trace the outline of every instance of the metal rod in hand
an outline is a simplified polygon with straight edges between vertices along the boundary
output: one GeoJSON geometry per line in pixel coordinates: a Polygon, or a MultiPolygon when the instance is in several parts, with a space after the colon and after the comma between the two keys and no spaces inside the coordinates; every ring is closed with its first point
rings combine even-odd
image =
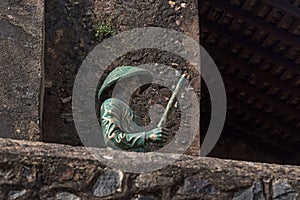
{"type": "Polygon", "coordinates": [[[183,74],[180,79],[176,86],[176,87],[169,101],[168,102],[167,106],[162,117],[161,118],[161,119],[158,124],[157,127],[162,127],[165,123],[167,119],[167,117],[169,113],[175,102],[176,97],[178,94],[180,90],[184,83],[184,80],[187,75],[188,74],[183,74]]]}

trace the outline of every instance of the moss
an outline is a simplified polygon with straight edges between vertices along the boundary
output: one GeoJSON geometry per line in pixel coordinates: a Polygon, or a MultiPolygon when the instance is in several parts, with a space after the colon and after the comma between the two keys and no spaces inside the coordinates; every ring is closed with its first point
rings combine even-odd
{"type": "Polygon", "coordinates": [[[96,26],[96,30],[95,37],[99,40],[104,40],[102,39],[107,38],[115,34],[116,34],[116,30],[114,25],[113,24],[111,20],[107,21],[98,21],[96,26]]]}

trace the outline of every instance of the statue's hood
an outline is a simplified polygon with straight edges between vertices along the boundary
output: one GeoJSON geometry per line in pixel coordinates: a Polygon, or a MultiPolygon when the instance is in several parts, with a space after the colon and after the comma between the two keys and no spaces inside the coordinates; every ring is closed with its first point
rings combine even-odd
{"type": "Polygon", "coordinates": [[[102,85],[98,93],[98,98],[100,99],[102,95],[108,87],[112,86],[114,84],[119,80],[122,78],[136,76],[141,77],[144,81],[145,79],[150,83],[152,80],[152,76],[151,72],[145,69],[131,66],[120,66],[122,67],[118,67],[111,72],[109,74],[102,85]]]}

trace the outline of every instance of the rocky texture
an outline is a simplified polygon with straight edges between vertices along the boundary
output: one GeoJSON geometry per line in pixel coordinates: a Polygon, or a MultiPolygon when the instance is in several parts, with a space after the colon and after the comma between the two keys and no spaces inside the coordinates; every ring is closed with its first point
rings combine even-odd
{"type": "MultiPolygon", "coordinates": [[[[116,34],[125,31],[140,27],[161,27],[176,30],[187,34],[198,41],[199,39],[199,28],[198,11],[196,1],[168,1],[154,0],[150,1],[122,0],[112,0],[108,1],[104,0],[78,0],[74,1],[64,0],[46,0],[46,8],[45,16],[46,30],[45,47],[45,103],[43,115],[45,119],[43,125],[43,141],[76,145],[82,145],[75,130],[72,114],[72,90],[76,74],[82,62],[91,50],[105,38],[105,34],[100,34],[100,38],[95,37],[98,22],[111,25],[114,29],[116,34]]],[[[121,57],[108,67],[106,74],[100,78],[100,85],[108,72],[118,66],[125,65],[132,65],[136,66],[147,63],[159,63],[168,65],[178,69],[182,69],[189,65],[185,61],[177,56],[173,55],[157,50],[150,50],[148,49],[135,52],[131,52],[121,57]]],[[[141,110],[146,110],[152,105],[144,103],[151,97],[155,97],[151,102],[160,102],[160,104],[165,106],[167,102],[164,96],[170,96],[170,91],[166,90],[158,90],[155,87],[154,90],[150,89],[141,99],[145,102],[138,102],[137,108],[144,106],[147,108],[141,110]]],[[[200,100],[200,76],[196,72],[191,70],[192,78],[192,83],[200,100]]],[[[198,137],[189,152],[191,154],[199,155],[199,139],[198,137]]],[[[171,126],[174,130],[179,127],[178,116],[176,119],[176,113],[172,113],[174,119],[169,119],[171,126]]],[[[147,113],[137,113],[143,115],[147,115],[147,113]]],[[[144,118],[147,124],[147,117],[144,118]]]]}
{"type": "Polygon", "coordinates": [[[106,169],[103,173],[98,179],[93,189],[93,195],[98,197],[102,197],[112,195],[116,193],[117,192],[121,192],[122,190],[123,173],[121,171],[117,171],[106,169]]]}
{"type": "Polygon", "coordinates": [[[250,188],[236,194],[235,193],[235,198],[234,196],[233,200],[252,199],[257,199],[264,200],[265,198],[263,192],[263,184],[260,182],[255,182],[250,188]]]}
{"type": "Polygon", "coordinates": [[[285,181],[275,181],[272,186],[273,186],[273,194],[272,198],[277,200],[282,199],[289,199],[293,200],[299,198],[299,192],[295,191],[291,185],[290,185],[285,181]]]}
{"type": "MultiPolygon", "coordinates": [[[[244,162],[187,156],[182,156],[174,163],[165,168],[151,172],[143,173],[130,173],[122,172],[117,169],[110,168],[105,165],[108,155],[113,156],[119,163],[129,164],[135,153],[127,153],[103,149],[99,150],[100,159],[96,160],[85,148],[35,142],[0,139],[0,195],[2,199],[70,199],[74,200],[81,199],[178,199],[298,199],[300,191],[300,168],[296,166],[286,166],[258,163],[244,162]]],[[[155,154],[164,160],[174,155],[167,154],[155,154]]],[[[154,153],[147,154],[149,160],[153,160],[154,153]]]]}
{"type": "MultiPolygon", "coordinates": [[[[27,0],[21,1],[1,0],[0,5],[0,47],[1,51],[0,62],[0,137],[7,137],[17,139],[39,140],[39,105],[40,89],[42,73],[42,54],[43,44],[42,40],[43,20],[43,0],[27,0]]],[[[11,195],[13,198],[21,193],[16,193],[11,195]]]]}

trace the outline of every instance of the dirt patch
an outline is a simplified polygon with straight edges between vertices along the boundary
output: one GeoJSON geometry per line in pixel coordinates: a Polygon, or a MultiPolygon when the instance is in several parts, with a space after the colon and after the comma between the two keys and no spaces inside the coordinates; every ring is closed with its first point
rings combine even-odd
{"type": "Polygon", "coordinates": [[[81,64],[88,52],[92,49],[95,44],[93,22],[92,1],[75,1],[57,0],[55,1],[46,1],[46,5],[45,24],[46,28],[45,39],[45,90],[42,132],[42,140],[46,142],[55,142],[74,145],[80,145],[79,139],[76,133],[72,116],[72,107],[71,103],[72,89],[76,74],[81,64]]]}

